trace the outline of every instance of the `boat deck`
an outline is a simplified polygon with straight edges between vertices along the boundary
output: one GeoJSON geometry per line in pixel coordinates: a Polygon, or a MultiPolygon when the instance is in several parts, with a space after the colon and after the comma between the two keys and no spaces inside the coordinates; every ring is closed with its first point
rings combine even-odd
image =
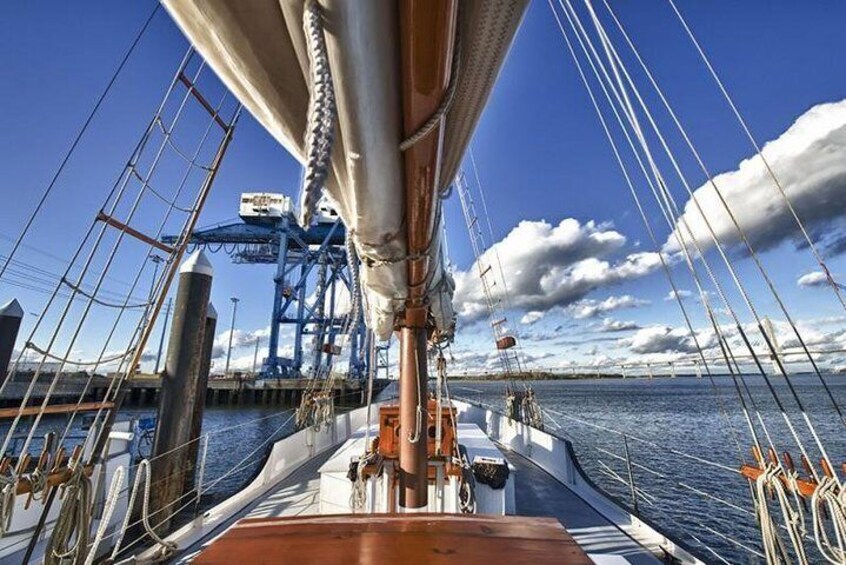
{"type": "MultiPolygon", "coordinates": [[[[601,515],[564,485],[527,459],[503,448],[504,455],[516,470],[515,498],[517,514],[526,517],[553,517],[565,526],[566,530],[595,563],[610,565],[630,563],[637,565],[656,564],[660,561],[616,526],[601,515]]],[[[318,469],[333,455],[335,450],[328,451],[310,460],[279,483],[263,497],[253,502],[231,519],[219,525],[210,536],[181,552],[177,562],[186,563],[196,558],[199,552],[241,519],[262,520],[318,515],[319,479],[318,469]]]]}

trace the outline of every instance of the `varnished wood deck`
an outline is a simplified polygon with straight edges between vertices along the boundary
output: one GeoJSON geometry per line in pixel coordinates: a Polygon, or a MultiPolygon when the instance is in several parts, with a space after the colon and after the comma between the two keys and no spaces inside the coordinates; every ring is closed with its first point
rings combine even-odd
{"type": "Polygon", "coordinates": [[[240,563],[265,564],[285,562],[303,564],[359,563],[363,565],[382,565],[460,563],[464,565],[501,563],[542,565],[547,564],[587,565],[592,562],[556,519],[539,517],[424,514],[393,514],[389,515],[344,515],[242,520],[215,541],[196,558],[195,563],[202,565],[240,563]]]}

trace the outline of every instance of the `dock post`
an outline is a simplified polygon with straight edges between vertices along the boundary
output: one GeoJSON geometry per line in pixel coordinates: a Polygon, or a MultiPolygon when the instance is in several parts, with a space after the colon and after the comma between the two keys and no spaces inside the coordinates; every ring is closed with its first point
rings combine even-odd
{"type": "MultiPolygon", "coordinates": [[[[201,441],[199,439],[201,434],[204,409],[207,397],[208,382],[215,337],[217,318],[217,313],[213,305],[209,302],[207,310],[202,342],[203,344],[200,358],[199,371],[196,381],[196,401],[192,415],[192,424],[191,439],[196,440],[189,445],[189,462],[196,462],[201,441]]],[[[184,493],[194,488],[195,471],[192,463],[185,476],[184,493]]]]}
{"type": "Polygon", "coordinates": [[[18,301],[14,299],[0,307],[0,377],[4,383],[6,379],[14,348],[24,313],[18,301]]]}
{"type": "Polygon", "coordinates": [[[201,373],[204,338],[213,273],[212,267],[202,251],[198,249],[180,268],[179,283],[159,396],[156,430],[152,453],[152,479],[157,485],[151,496],[151,513],[157,513],[158,531],[168,531],[171,521],[170,517],[182,495],[186,476],[193,471],[197,460],[191,460],[192,453],[196,458],[196,451],[186,448],[194,437],[194,413],[205,397],[197,398],[198,383],[201,373]]]}

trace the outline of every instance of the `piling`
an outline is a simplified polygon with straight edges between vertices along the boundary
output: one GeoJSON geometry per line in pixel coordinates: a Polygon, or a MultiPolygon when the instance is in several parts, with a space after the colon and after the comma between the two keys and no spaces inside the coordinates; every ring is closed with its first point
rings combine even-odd
{"type": "Polygon", "coordinates": [[[24,313],[18,301],[15,298],[0,308],[0,376],[4,383],[8,374],[8,370],[24,313]]]}
{"type": "Polygon", "coordinates": [[[203,357],[206,352],[204,336],[208,321],[208,307],[213,274],[213,268],[202,251],[198,249],[180,268],[179,281],[164,370],[161,377],[156,430],[152,454],[152,478],[156,485],[151,497],[150,513],[157,513],[157,521],[163,522],[157,531],[166,532],[170,527],[170,516],[180,505],[187,473],[192,473],[196,463],[196,451],[186,448],[194,437],[194,415],[198,408],[201,413],[205,395],[198,395],[199,381],[202,373],[203,357]]]}
{"type": "MultiPolygon", "coordinates": [[[[191,438],[199,438],[202,431],[202,422],[205,404],[207,396],[208,383],[211,365],[211,361],[215,338],[217,318],[217,313],[213,305],[209,302],[206,316],[206,320],[203,335],[203,343],[199,367],[199,373],[196,380],[196,403],[193,409],[191,438]]],[[[185,477],[184,493],[194,488],[195,474],[195,466],[191,465],[185,477]]],[[[191,443],[189,447],[189,462],[195,462],[202,442],[198,440],[191,443]]]]}

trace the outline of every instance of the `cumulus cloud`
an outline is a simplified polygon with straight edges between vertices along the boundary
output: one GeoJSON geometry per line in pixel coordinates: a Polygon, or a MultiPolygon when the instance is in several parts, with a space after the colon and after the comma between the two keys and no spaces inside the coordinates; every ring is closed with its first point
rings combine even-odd
{"type": "Polygon", "coordinates": [[[678,298],[683,300],[691,297],[693,293],[691,291],[683,289],[679,289],[676,291],[671,290],[664,298],[665,301],[676,301],[678,298]]]}
{"type": "Polygon", "coordinates": [[[827,276],[821,271],[813,271],[802,275],[798,278],[797,285],[801,287],[819,287],[827,284],[827,276]]]}
{"type": "MultiPolygon", "coordinates": [[[[621,340],[621,345],[626,345],[631,352],[638,354],[677,353],[697,353],[696,343],[686,328],[674,328],[667,326],[650,326],[639,330],[630,338],[621,340]]],[[[706,349],[716,344],[713,333],[707,332],[697,332],[697,338],[701,347],[706,349]]]]}
{"type": "MultiPolygon", "coordinates": [[[[764,156],[775,172],[797,213],[812,234],[831,253],[846,252],[846,231],[832,227],[844,224],[843,211],[846,207],[846,100],[814,106],[802,115],[778,138],[765,144],[763,148],[764,156]]],[[[714,181],[756,250],[771,248],[785,241],[792,241],[800,247],[804,245],[794,220],[778,192],[761,158],[756,155],[741,162],[737,169],[715,176],[714,181]]],[[[712,185],[706,182],[694,192],[719,240],[726,245],[735,245],[740,242],[730,218],[712,185]]],[[[703,249],[710,247],[711,241],[703,217],[691,199],[685,204],[683,216],[703,249]]],[[[664,246],[667,253],[681,250],[672,233],[664,246]]],[[[675,231],[684,228],[678,223],[675,231]]]]}
{"type": "Polygon", "coordinates": [[[622,295],[620,296],[612,296],[600,301],[591,299],[584,299],[574,304],[570,307],[570,311],[573,317],[577,319],[582,319],[591,318],[617,310],[629,308],[633,308],[649,304],[649,301],[636,298],[630,295],[622,295]]]}
{"type": "Polygon", "coordinates": [[[520,323],[524,325],[531,325],[537,322],[543,318],[546,312],[536,311],[530,311],[521,317],[520,323]]]}
{"type": "MultiPolygon", "coordinates": [[[[463,374],[501,372],[502,368],[500,356],[496,350],[491,348],[490,350],[468,349],[454,349],[449,366],[449,371],[454,374],[463,374]]],[[[540,353],[534,353],[524,350],[521,355],[521,361],[526,365],[533,366],[537,364],[542,364],[556,355],[548,351],[540,353]]]]}
{"type": "MultiPolygon", "coordinates": [[[[569,217],[555,226],[545,221],[522,221],[503,239],[490,248],[480,259],[483,269],[501,262],[511,297],[512,306],[520,310],[544,312],[558,306],[568,306],[600,287],[616,284],[647,275],[660,267],[660,259],[657,253],[637,252],[616,260],[612,257],[622,251],[627,238],[606,224],[598,224],[591,221],[583,223],[569,217]]],[[[456,288],[455,297],[456,310],[465,323],[477,320],[485,314],[484,298],[478,274],[478,268],[475,264],[468,271],[455,273],[456,288]]],[[[492,290],[494,299],[505,299],[503,285],[497,283],[492,290]]]]}
{"type": "Polygon", "coordinates": [[[603,332],[620,332],[640,329],[640,326],[636,323],[632,321],[622,321],[609,318],[605,318],[602,323],[598,331],[603,332]]]}
{"type": "MultiPolygon", "coordinates": [[[[252,331],[247,331],[236,329],[232,332],[232,347],[233,351],[243,347],[251,346],[255,346],[257,341],[266,341],[270,333],[270,327],[252,331]]],[[[212,353],[212,359],[216,359],[225,357],[229,346],[230,330],[226,330],[215,337],[212,353]]]]}

